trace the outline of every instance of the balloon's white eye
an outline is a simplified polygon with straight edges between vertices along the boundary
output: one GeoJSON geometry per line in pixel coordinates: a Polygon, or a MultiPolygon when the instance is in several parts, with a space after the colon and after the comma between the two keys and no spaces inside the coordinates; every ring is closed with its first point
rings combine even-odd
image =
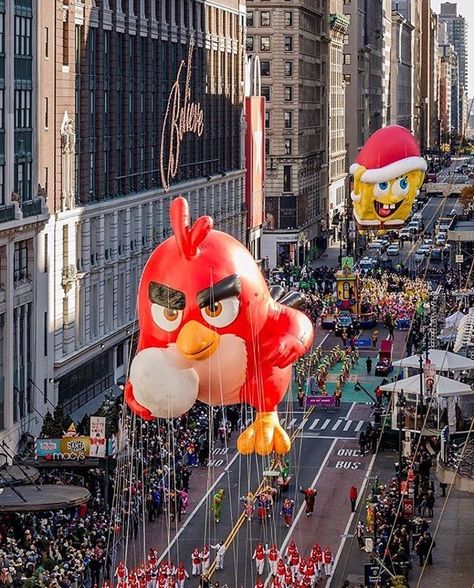
{"type": "Polygon", "coordinates": [[[172,309],[153,303],[151,306],[151,310],[153,319],[156,325],[167,332],[171,332],[178,328],[181,323],[183,315],[183,311],[181,310],[172,309]]]}
{"type": "Polygon", "coordinates": [[[374,190],[374,195],[377,196],[382,196],[388,193],[388,192],[390,188],[390,184],[387,180],[383,182],[379,182],[381,183],[375,185],[374,190]]]}
{"type": "Polygon", "coordinates": [[[220,301],[214,302],[207,306],[201,309],[201,314],[208,324],[220,328],[225,327],[232,323],[238,315],[240,303],[238,297],[231,297],[220,301]]]}
{"type": "Polygon", "coordinates": [[[406,177],[402,177],[395,182],[392,189],[394,195],[399,196],[405,195],[408,193],[409,189],[409,182],[407,178],[406,177]]]}

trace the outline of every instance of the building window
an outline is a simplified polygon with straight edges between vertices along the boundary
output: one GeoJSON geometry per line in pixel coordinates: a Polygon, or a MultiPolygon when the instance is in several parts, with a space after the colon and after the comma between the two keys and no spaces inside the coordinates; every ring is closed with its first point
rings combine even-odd
{"type": "Polygon", "coordinates": [[[349,34],[344,34],[343,39],[343,43],[344,45],[348,45],[349,43],[349,34]]]}
{"type": "Polygon", "coordinates": [[[292,111],[285,111],[284,114],[284,128],[287,129],[291,129],[293,125],[293,115],[292,111]]]}
{"type": "Polygon", "coordinates": [[[344,0],[344,5],[348,5],[352,3],[352,0],[344,0]]]}
{"type": "Polygon", "coordinates": [[[270,123],[271,119],[270,115],[270,111],[266,110],[265,113],[265,128],[268,129],[270,128],[270,123]]]}
{"type": "Polygon", "coordinates": [[[5,120],[4,111],[4,102],[5,90],[2,88],[0,88],[0,130],[5,128],[4,127],[5,120]]]}
{"type": "Polygon", "coordinates": [[[288,52],[293,50],[293,37],[291,36],[285,36],[284,39],[284,50],[288,52]]]}
{"type": "Polygon", "coordinates": [[[4,205],[5,203],[5,167],[4,165],[0,165],[0,205],[4,205]]]}
{"type": "Polygon", "coordinates": [[[45,97],[44,100],[44,125],[45,129],[48,129],[49,123],[49,102],[48,97],[45,97]]]}
{"type": "Polygon", "coordinates": [[[69,13],[69,6],[63,4],[63,25],[62,29],[63,35],[63,49],[62,64],[66,66],[69,64],[69,17],[68,19],[69,13]]]}
{"type": "Polygon", "coordinates": [[[287,102],[292,102],[293,98],[292,86],[285,86],[284,89],[284,101],[287,102]]]}
{"type": "Polygon", "coordinates": [[[48,59],[49,57],[49,28],[47,27],[45,27],[44,36],[44,55],[45,59],[48,59]]]}
{"type": "Polygon", "coordinates": [[[261,11],[260,16],[260,26],[265,27],[270,26],[271,22],[270,16],[270,12],[268,11],[261,11]]]}
{"type": "Polygon", "coordinates": [[[271,46],[270,37],[268,36],[262,36],[260,39],[260,49],[262,52],[265,51],[269,51],[271,50],[271,46]]]}
{"type": "Polygon", "coordinates": [[[293,75],[293,62],[291,61],[288,61],[284,62],[284,73],[285,77],[292,77],[293,75]]]}
{"type": "Polygon", "coordinates": [[[246,39],[246,51],[249,52],[253,52],[254,50],[254,37],[252,36],[247,36],[246,39]]]}
{"type": "Polygon", "coordinates": [[[285,138],[284,145],[284,149],[285,155],[291,155],[292,153],[292,139],[290,138],[285,138]]]}
{"type": "Polygon", "coordinates": [[[246,21],[246,26],[249,27],[253,27],[254,25],[254,13],[253,11],[249,11],[247,12],[246,21]]]}
{"type": "Polygon", "coordinates": [[[351,74],[344,74],[343,77],[343,79],[346,84],[350,84],[351,82],[351,74]]]}
{"type": "Polygon", "coordinates": [[[28,269],[28,242],[29,241],[25,240],[15,242],[14,247],[14,280],[15,284],[19,282],[23,281],[29,278],[28,269]]]}
{"type": "Polygon", "coordinates": [[[284,26],[292,26],[293,24],[293,12],[291,11],[285,11],[284,14],[284,26]]]}
{"type": "Polygon", "coordinates": [[[43,337],[43,353],[45,357],[48,355],[48,312],[46,311],[44,312],[43,337]]]}
{"type": "Polygon", "coordinates": [[[270,66],[270,61],[262,61],[260,62],[261,66],[261,75],[262,77],[266,77],[270,76],[271,69],[270,66]]]}
{"type": "Polygon", "coordinates": [[[261,94],[264,98],[265,96],[266,101],[270,101],[271,99],[271,87],[269,86],[262,86],[261,89],[261,94]]]}
{"type": "Polygon", "coordinates": [[[284,165],[283,168],[283,191],[286,192],[291,192],[292,190],[292,166],[290,165],[284,165]]]}
{"type": "Polygon", "coordinates": [[[5,428],[4,401],[5,403],[4,373],[4,367],[3,363],[4,353],[4,328],[5,318],[3,314],[0,317],[0,431],[5,428]]]}
{"type": "Polygon", "coordinates": [[[15,90],[15,125],[16,129],[24,129],[31,128],[31,90],[15,90]]]}
{"type": "Polygon", "coordinates": [[[267,136],[265,139],[265,155],[267,155],[267,157],[270,153],[270,140],[267,136]]]}
{"type": "Polygon", "coordinates": [[[31,17],[15,15],[15,55],[20,56],[31,56],[31,17]]]}
{"type": "Polygon", "coordinates": [[[24,161],[15,162],[14,169],[14,191],[18,196],[20,202],[28,201],[32,199],[32,185],[31,181],[32,165],[31,161],[24,161]]]}
{"type": "Polygon", "coordinates": [[[350,65],[351,63],[351,55],[350,53],[346,53],[344,54],[343,55],[343,65],[350,65]]]}
{"type": "Polygon", "coordinates": [[[31,412],[31,386],[30,382],[31,374],[31,349],[32,343],[31,330],[32,314],[31,303],[14,308],[13,314],[13,348],[14,387],[13,394],[13,418],[14,422],[23,419],[27,411],[31,412]]]}
{"type": "Polygon", "coordinates": [[[5,14],[4,12],[0,12],[0,53],[4,53],[4,32],[5,18],[5,14]]]}

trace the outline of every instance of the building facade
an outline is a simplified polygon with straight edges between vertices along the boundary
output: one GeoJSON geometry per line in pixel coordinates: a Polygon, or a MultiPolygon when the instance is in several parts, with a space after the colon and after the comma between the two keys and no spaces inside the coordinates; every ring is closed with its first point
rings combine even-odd
{"type": "Polygon", "coordinates": [[[453,46],[450,42],[446,22],[440,22],[438,41],[439,41],[440,77],[440,111],[441,129],[440,127],[441,141],[444,144],[449,144],[454,136],[458,134],[459,130],[459,98],[460,94],[459,77],[459,67],[458,58],[453,46]]]}
{"type": "Polygon", "coordinates": [[[329,71],[330,83],[329,110],[329,228],[333,239],[339,240],[341,236],[342,222],[346,205],[346,179],[347,175],[346,164],[345,123],[345,83],[343,77],[343,64],[351,60],[353,55],[344,51],[344,42],[350,20],[343,13],[343,0],[331,0],[330,7],[330,36],[331,40],[329,58],[330,67],[329,71]]]}
{"type": "Polygon", "coordinates": [[[437,15],[431,8],[431,0],[422,0],[421,10],[422,44],[421,93],[421,145],[422,149],[430,148],[439,146],[440,135],[439,118],[439,74],[438,35],[439,24],[437,15]]]}
{"type": "Polygon", "coordinates": [[[343,73],[346,84],[346,111],[352,114],[346,117],[345,125],[346,141],[349,164],[354,162],[358,152],[371,134],[383,126],[385,117],[384,108],[384,84],[388,84],[384,62],[387,52],[384,46],[383,37],[384,9],[385,3],[381,0],[354,0],[344,5],[344,14],[349,17],[350,21],[345,40],[345,52],[351,53],[351,62],[343,65],[343,73]]]}
{"type": "Polygon", "coordinates": [[[170,235],[169,202],[180,193],[188,198],[192,217],[208,213],[215,218],[215,226],[246,242],[245,176],[243,161],[243,89],[245,13],[238,0],[207,1],[181,0],[41,0],[40,7],[40,117],[42,144],[39,181],[46,191],[52,219],[42,237],[49,244],[49,286],[51,294],[47,313],[54,356],[48,397],[76,416],[91,410],[105,391],[124,375],[132,350],[136,325],[136,296],[141,271],[152,249],[170,235]],[[177,114],[191,106],[195,115],[187,120],[184,133],[175,134],[177,114]]]}
{"type": "Polygon", "coordinates": [[[324,247],[327,239],[328,189],[328,84],[328,3],[321,0],[300,0],[290,3],[282,1],[269,3],[263,0],[247,0],[247,53],[260,56],[262,80],[262,93],[266,98],[266,151],[265,220],[262,241],[262,257],[267,257],[270,269],[288,259],[295,263],[302,263],[311,245],[324,247]]]}
{"type": "Polygon", "coordinates": [[[449,42],[453,47],[457,60],[457,76],[454,71],[452,75],[453,83],[452,106],[452,119],[453,131],[457,134],[462,134],[465,126],[468,114],[466,110],[468,82],[468,45],[467,41],[468,27],[466,20],[463,16],[458,14],[457,7],[457,3],[446,2],[441,4],[441,11],[439,17],[440,22],[446,24],[446,29],[449,42]]]}
{"type": "Polygon", "coordinates": [[[403,14],[393,9],[392,16],[391,72],[390,77],[391,99],[390,124],[395,124],[408,128],[412,133],[414,130],[414,113],[413,70],[414,70],[413,57],[413,42],[414,26],[403,14]]]}
{"type": "Polygon", "coordinates": [[[35,127],[38,100],[36,70],[37,3],[30,0],[6,0],[0,3],[0,442],[5,441],[10,450],[16,451],[20,440],[25,440],[25,435],[38,426],[45,411],[43,397],[46,379],[49,375],[46,365],[49,352],[44,326],[44,312],[47,308],[47,279],[41,240],[39,236],[48,218],[42,191],[38,186],[38,137],[35,127]]]}

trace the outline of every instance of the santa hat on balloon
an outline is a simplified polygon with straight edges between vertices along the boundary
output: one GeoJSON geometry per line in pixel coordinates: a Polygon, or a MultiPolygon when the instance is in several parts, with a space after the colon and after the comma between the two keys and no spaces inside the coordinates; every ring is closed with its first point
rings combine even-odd
{"type": "Polygon", "coordinates": [[[415,170],[426,171],[427,163],[421,155],[419,145],[411,132],[403,126],[392,125],[380,129],[371,135],[359,153],[354,164],[350,168],[350,172],[353,176],[359,167],[363,166],[367,170],[362,173],[360,178],[362,182],[373,184],[384,182],[415,170]]]}

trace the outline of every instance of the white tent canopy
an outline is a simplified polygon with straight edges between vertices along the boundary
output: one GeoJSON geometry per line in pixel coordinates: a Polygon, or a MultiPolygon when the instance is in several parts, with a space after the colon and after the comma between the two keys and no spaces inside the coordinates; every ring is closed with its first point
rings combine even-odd
{"type": "MultiPolygon", "coordinates": [[[[436,375],[434,379],[434,388],[437,397],[447,397],[462,396],[474,393],[470,386],[462,382],[438,375],[436,375]]],[[[405,393],[414,394],[419,394],[420,390],[420,376],[416,375],[381,386],[382,391],[397,392],[399,393],[402,389],[405,393]]],[[[423,388],[424,386],[424,377],[423,379],[423,388]]]]}
{"type": "Polygon", "coordinates": [[[465,314],[459,311],[456,311],[456,312],[449,316],[445,319],[445,326],[448,327],[454,326],[458,326],[462,318],[466,316],[465,314]]]}
{"type": "MultiPolygon", "coordinates": [[[[458,371],[474,369],[474,360],[462,356],[448,351],[435,349],[429,349],[428,354],[428,358],[438,373],[439,372],[458,371]]],[[[412,355],[412,356],[393,362],[393,367],[412,368],[419,369],[420,365],[420,355],[412,355]]],[[[423,352],[423,365],[425,364],[426,354],[423,352]]]]}

